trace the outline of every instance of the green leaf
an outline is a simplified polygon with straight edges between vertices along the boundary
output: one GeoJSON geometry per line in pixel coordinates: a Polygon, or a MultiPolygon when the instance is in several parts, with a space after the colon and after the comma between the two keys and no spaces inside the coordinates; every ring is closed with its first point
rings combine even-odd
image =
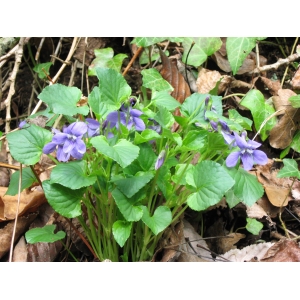
{"type": "Polygon", "coordinates": [[[139,153],[139,147],[126,140],[122,139],[119,140],[116,145],[112,146],[109,145],[105,136],[97,136],[97,137],[93,137],[91,140],[92,145],[102,154],[107,156],[117,162],[120,166],[124,168],[127,166],[134,160],[138,157],[139,153]]]}
{"type": "Polygon", "coordinates": [[[257,177],[240,168],[237,170],[234,168],[229,168],[231,169],[226,168],[231,177],[235,180],[235,184],[233,188],[234,193],[236,197],[237,197],[245,204],[249,206],[251,206],[260,198],[261,198],[264,193],[264,190],[261,184],[258,182],[257,177]]]}
{"type": "Polygon", "coordinates": [[[169,39],[166,37],[135,37],[131,42],[131,44],[135,44],[140,47],[147,47],[163,41],[169,39]]]}
{"type": "Polygon", "coordinates": [[[56,227],[56,225],[47,225],[42,228],[34,228],[29,230],[25,233],[25,237],[26,241],[28,244],[32,244],[40,242],[47,243],[52,243],[65,238],[66,234],[66,233],[62,231],[58,231],[57,233],[53,233],[56,227]]]}
{"type": "Polygon", "coordinates": [[[154,164],[154,161],[155,163],[157,157],[154,152],[152,146],[148,143],[144,143],[139,145],[140,150],[139,155],[137,159],[141,167],[144,171],[149,171],[154,164]]]}
{"type": "Polygon", "coordinates": [[[131,198],[127,198],[124,194],[117,189],[112,190],[112,195],[115,201],[117,206],[124,217],[127,221],[139,221],[142,217],[143,213],[143,209],[141,205],[135,205],[138,200],[140,199],[141,195],[144,196],[144,192],[136,194],[136,196],[131,198]]]}
{"type": "Polygon", "coordinates": [[[229,115],[229,119],[239,124],[246,130],[252,131],[252,120],[249,119],[240,115],[236,110],[232,109],[228,110],[229,115]]]}
{"type": "Polygon", "coordinates": [[[228,37],[226,41],[226,47],[228,60],[232,70],[234,76],[238,71],[240,67],[241,67],[244,61],[247,56],[255,46],[257,40],[261,40],[265,38],[249,37],[228,37]]]}
{"type": "Polygon", "coordinates": [[[121,248],[122,247],[123,247],[130,235],[132,226],[132,222],[130,222],[118,220],[119,221],[114,222],[112,229],[113,234],[114,238],[121,248]]]}
{"type": "Polygon", "coordinates": [[[115,56],[110,60],[107,63],[107,67],[112,69],[118,72],[120,72],[124,59],[128,57],[128,55],[120,53],[115,56]]]}
{"type": "Polygon", "coordinates": [[[225,193],[226,202],[228,203],[229,208],[233,208],[235,206],[242,201],[237,197],[236,196],[234,193],[233,189],[231,189],[229,190],[225,193]]]}
{"type": "Polygon", "coordinates": [[[216,37],[195,37],[197,38],[186,37],[183,42],[184,51],[182,59],[182,62],[187,63],[185,64],[191,65],[197,68],[207,60],[207,58],[221,48],[222,44],[222,42],[220,38],[216,37]],[[191,46],[194,41],[195,45],[191,48],[191,46]]]}
{"type": "Polygon", "coordinates": [[[81,99],[82,93],[77,87],[71,87],[65,86],[61,84],[54,84],[44,88],[42,92],[37,97],[47,104],[48,104],[52,111],[57,114],[61,114],[71,116],[78,114],[86,115],[90,112],[88,106],[81,106],[77,107],[77,102],[81,99]]]}
{"type": "MultiPolygon", "coordinates": [[[[139,57],[139,62],[141,65],[146,64],[147,64],[151,61],[150,60],[152,61],[150,62],[158,60],[159,62],[161,61],[160,56],[159,49],[155,44],[150,51],[150,55],[149,53],[149,49],[150,47],[144,49],[139,57]],[[150,56],[151,53],[151,58],[150,56]]],[[[166,56],[169,56],[169,51],[167,50],[164,52],[166,56]]]]}
{"type": "Polygon", "coordinates": [[[12,132],[7,134],[7,138],[9,147],[11,154],[15,160],[23,164],[28,165],[33,165],[39,161],[41,156],[44,145],[52,140],[52,134],[47,130],[33,124],[28,127],[14,132],[12,132]]]}
{"type": "Polygon", "coordinates": [[[300,179],[300,173],[298,169],[298,165],[296,161],[293,159],[283,159],[283,161],[284,167],[278,172],[277,176],[278,178],[289,177],[295,177],[299,179],[300,179]]]}
{"type": "Polygon", "coordinates": [[[193,172],[193,165],[189,164],[190,165],[182,164],[177,164],[175,167],[175,173],[172,177],[172,179],[174,182],[174,183],[182,185],[186,185],[186,174],[189,172],[193,172]],[[184,171],[185,169],[185,173],[184,171]]]}
{"type": "MultiPolygon", "coordinates": [[[[265,120],[272,115],[275,111],[274,107],[268,104],[265,100],[263,95],[260,91],[256,90],[250,90],[243,99],[240,104],[246,107],[250,110],[253,117],[256,130],[258,131],[265,120]]],[[[260,134],[262,141],[265,141],[267,138],[271,129],[275,126],[276,122],[276,118],[272,117],[271,119],[267,121],[260,132],[260,134]]]]}
{"type": "Polygon", "coordinates": [[[205,101],[206,97],[210,97],[211,99],[211,105],[214,106],[215,110],[217,111],[217,115],[222,116],[223,112],[222,105],[222,97],[218,96],[212,96],[208,94],[202,94],[194,93],[185,100],[181,106],[180,110],[181,110],[182,115],[189,118],[189,125],[198,121],[199,125],[205,128],[209,125],[209,121],[205,121],[204,115],[205,113],[205,101]]]}
{"type": "Polygon", "coordinates": [[[199,150],[204,147],[207,143],[207,133],[209,133],[205,130],[192,130],[187,133],[183,140],[181,149],[185,151],[186,150],[199,150]]]}
{"type": "Polygon", "coordinates": [[[294,95],[296,96],[291,96],[289,99],[289,100],[294,108],[299,108],[300,106],[300,95],[294,95]]]}
{"type": "Polygon", "coordinates": [[[163,194],[166,199],[169,199],[173,194],[173,187],[171,183],[171,173],[169,168],[167,165],[168,161],[166,161],[163,166],[158,170],[160,170],[158,175],[157,184],[157,185],[163,194]]]}
{"type": "Polygon", "coordinates": [[[159,107],[159,111],[157,113],[154,117],[153,119],[159,123],[163,128],[169,128],[174,124],[175,120],[172,114],[167,109],[163,107],[159,107]]]}
{"type": "Polygon", "coordinates": [[[52,62],[48,62],[44,63],[41,63],[36,65],[33,69],[37,74],[38,72],[38,77],[41,79],[47,78],[47,74],[46,76],[45,71],[48,75],[49,73],[49,71],[50,67],[54,64],[52,62]]]}
{"type": "Polygon", "coordinates": [[[250,218],[246,218],[247,224],[246,223],[246,228],[248,231],[254,235],[258,235],[260,231],[263,227],[263,224],[255,219],[250,218]]]}
{"type": "Polygon", "coordinates": [[[116,110],[120,108],[122,102],[123,102],[129,98],[131,94],[131,89],[122,75],[115,70],[106,68],[95,68],[96,74],[99,80],[99,90],[101,97],[101,102],[110,107],[114,107],[116,110]]]}
{"type": "Polygon", "coordinates": [[[166,91],[162,91],[160,92],[153,92],[151,102],[151,104],[155,105],[157,107],[161,106],[165,108],[170,111],[174,111],[177,107],[180,107],[180,103],[174,98],[166,91]]]}
{"type": "Polygon", "coordinates": [[[292,143],[291,141],[290,147],[297,152],[300,153],[300,131],[297,131],[293,138],[292,143]]]}
{"type": "Polygon", "coordinates": [[[78,189],[92,185],[96,182],[97,176],[90,176],[86,175],[87,165],[86,161],[80,160],[82,161],[73,161],[66,163],[60,163],[53,169],[51,173],[50,180],[51,184],[58,183],[66,187],[74,190],[78,189]]]}
{"type": "Polygon", "coordinates": [[[138,172],[135,176],[128,178],[120,179],[112,181],[116,184],[116,185],[119,190],[127,197],[130,198],[135,194],[149,182],[153,177],[154,176],[152,172],[138,172]]]}
{"type": "Polygon", "coordinates": [[[153,140],[160,139],[161,137],[157,132],[151,129],[146,129],[141,132],[142,133],[135,132],[134,144],[138,145],[139,144],[147,142],[153,140]]]}
{"type": "Polygon", "coordinates": [[[143,86],[152,90],[153,91],[167,91],[165,92],[173,91],[174,89],[170,84],[168,81],[166,81],[156,69],[150,68],[152,69],[145,69],[141,71],[142,76],[143,74],[143,80],[142,78],[143,84],[143,86]]]}
{"type": "Polygon", "coordinates": [[[152,217],[150,215],[148,208],[145,206],[143,206],[143,212],[142,221],[150,228],[152,232],[156,235],[163,231],[164,230],[171,224],[172,220],[172,214],[169,208],[165,206],[161,206],[157,207],[152,217]]]}
{"type": "Polygon", "coordinates": [[[119,108],[118,106],[114,105],[109,105],[101,101],[101,97],[100,90],[98,86],[95,86],[91,93],[89,95],[88,99],[88,103],[90,106],[93,112],[94,112],[98,119],[105,119],[108,114],[113,111],[114,111],[119,108]]]}
{"type": "Polygon", "coordinates": [[[54,210],[63,216],[69,218],[74,218],[82,214],[81,207],[81,201],[82,197],[86,190],[86,188],[77,189],[77,190],[70,189],[59,184],[51,184],[49,180],[45,180],[42,184],[45,195],[49,203],[54,210]]]}
{"type": "MultiPolygon", "coordinates": [[[[33,183],[38,182],[35,176],[30,167],[28,167],[22,169],[22,179],[21,190],[23,190],[31,186],[33,183]]],[[[16,172],[12,174],[8,189],[6,193],[6,195],[10,195],[13,196],[17,194],[18,194],[19,177],[20,171],[16,171],[16,172]]]]}
{"type": "Polygon", "coordinates": [[[187,173],[186,178],[187,183],[195,188],[196,192],[192,193],[187,199],[187,203],[190,208],[197,211],[204,210],[213,205],[217,204],[221,199],[226,191],[227,191],[234,185],[234,181],[228,174],[221,165],[213,161],[202,161],[187,173]]]}

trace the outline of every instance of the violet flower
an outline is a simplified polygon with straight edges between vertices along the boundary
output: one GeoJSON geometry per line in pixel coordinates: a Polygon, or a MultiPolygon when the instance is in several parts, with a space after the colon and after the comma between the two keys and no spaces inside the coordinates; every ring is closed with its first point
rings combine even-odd
{"type": "Polygon", "coordinates": [[[163,164],[165,160],[166,155],[166,151],[164,150],[162,150],[159,155],[156,161],[155,166],[155,170],[158,170],[163,164]]]}
{"type": "Polygon", "coordinates": [[[246,132],[243,132],[240,137],[235,131],[234,133],[236,145],[241,149],[238,151],[233,152],[227,157],[226,162],[226,166],[229,167],[234,167],[238,162],[239,158],[242,160],[243,166],[246,171],[251,170],[254,164],[258,164],[263,165],[267,163],[268,159],[267,155],[262,151],[260,150],[256,150],[261,144],[257,142],[250,140],[246,141],[246,132]]]}
{"type": "Polygon", "coordinates": [[[119,123],[123,124],[124,125],[129,129],[131,129],[133,125],[137,131],[143,131],[145,128],[145,124],[141,118],[140,120],[140,116],[144,113],[136,109],[128,108],[126,109],[122,104],[121,111],[116,111],[109,113],[106,119],[110,124],[111,129],[112,128],[114,127],[119,128],[119,123]]]}
{"type": "Polygon", "coordinates": [[[43,154],[49,154],[57,149],[57,157],[58,161],[62,161],[65,162],[69,160],[70,156],[74,157],[76,159],[81,159],[86,151],[86,146],[82,139],[83,135],[87,133],[88,127],[87,123],[81,122],[75,122],[66,127],[63,128],[63,132],[58,131],[60,130],[53,129],[54,135],[51,142],[45,145],[43,149],[43,154]]]}
{"type": "Polygon", "coordinates": [[[27,124],[26,120],[24,120],[20,122],[18,127],[21,129],[25,127],[26,124],[27,126],[27,124]]]}
{"type": "Polygon", "coordinates": [[[92,137],[96,136],[100,134],[100,123],[96,120],[90,118],[86,118],[85,120],[87,123],[87,135],[88,137],[92,137]]]}

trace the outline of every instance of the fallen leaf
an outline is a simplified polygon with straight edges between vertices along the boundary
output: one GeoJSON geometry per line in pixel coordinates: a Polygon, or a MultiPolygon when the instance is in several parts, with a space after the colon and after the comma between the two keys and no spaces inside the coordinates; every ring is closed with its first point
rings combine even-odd
{"type": "Polygon", "coordinates": [[[275,244],[273,243],[269,242],[267,243],[263,243],[255,244],[245,247],[242,249],[232,249],[221,256],[225,258],[232,262],[242,262],[257,261],[261,261],[261,260],[265,255],[270,248],[275,244]]]}
{"type": "Polygon", "coordinates": [[[163,66],[160,72],[163,78],[171,84],[174,89],[171,94],[171,96],[181,103],[189,96],[191,95],[191,93],[188,85],[181,73],[179,71],[178,72],[176,59],[169,60],[167,56],[161,51],[160,52],[162,62],[162,66],[163,66]]]}
{"type": "Polygon", "coordinates": [[[292,240],[284,239],[283,239],[274,244],[266,253],[262,260],[260,261],[265,262],[299,262],[300,260],[300,249],[299,244],[292,240]]]}
{"type": "MultiPolygon", "coordinates": [[[[13,230],[15,221],[9,221],[4,227],[0,229],[0,259],[9,251],[11,243],[13,230]]],[[[26,231],[28,227],[36,217],[38,213],[33,213],[26,216],[23,216],[19,218],[16,226],[15,241],[17,241],[20,236],[26,231]]]]}
{"type": "Polygon", "coordinates": [[[265,84],[266,88],[267,87],[269,92],[274,96],[278,95],[278,92],[281,88],[281,84],[279,80],[272,80],[268,78],[262,76],[258,78],[265,84]]]}
{"type": "MultiPolygon", "coordinates": [[[[40,205],[47,202],[43,191],[41,191],[36,188],[32,191],[25,190],[21,192],[19,210],[19,217],[29,212],[33,212],[37,210],[40,205]]],[[[0,222],[2,221],[11,220],[15,219],[17,209],[18,201],[18,195],[13,196],[5,195],[7,188],[3,187],[0,187],[0,222]]]]}
{"type": "Polygon", "coordinates": [[[181,253],[178,259],[178,262],[196,262],[211,261],[212,257],[209,251],[208,246],[201,236],[197,233],[193,227],[188,221],[184,220],[183,221],[184,226],[183,231],[183,236],[182,242],[178,250],[182,252],[181,253]],[[202,246],[200,247],[196,246],[198,245],[202,246]]]}
{"type": "Polygon", "coordinates": [[[230,234],[229,234],[220,239],[219,240],[218,244],[220,249],[220,253],[225,253],[232,249],[234,249],[236,248],[235,244],[240,240],[246,237],[246,235],[245,234],[237,233],[232,233],[230,234]]]}
{"type": "Polygon", "coordinates": [[[205,94],[208,93],[215,88],[218,82],[220,81],[218,88],[218,95],[222,93],[227,89],[230,84],[232,80],[230,76],[225,75],[221,75],[218,71],[211,71],[207,69],[201,67],[199,71],[198,76],[196,83],[198,88],[197,92],[201,94],[205,94]]]}
{"type": "Polygon", "coordinates": [[[298,68],[293,77],[291,81],[291,83],[293,90],[300,90],[300,68],[298,68]]]}
{"type": "Polygon", "coordinates": [[[294,92],[288,89],[280,89],[278,92],[278,96],[273,96],[273,102],[275,107],[277,111],[282,110],[278,117],[279,121],[272,129],[270,132],[269,141],[270,145],[274,148],[279,149],[283,149],[289,146],[293,138],[294,134],[297,129],[297,124],[300,117],[300,110],[292,107],[290,102],[288,100],[290,97],[296,95],[294,92]]]}

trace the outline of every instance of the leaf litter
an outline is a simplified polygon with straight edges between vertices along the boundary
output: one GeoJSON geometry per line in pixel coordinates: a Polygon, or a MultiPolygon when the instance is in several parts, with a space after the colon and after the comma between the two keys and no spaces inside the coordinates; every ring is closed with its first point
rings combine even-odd
{"type": "MultiPolygon", "coordinates": [[[[173,88],[171,95],[181,104],[195,89],[195,81],[192,89],[186,74],[191,71],[184,68],[186,60],[192,65],[207,59],[209,63],[197,70],[196,88],[198,93],[208,93],[214,90],[216,95],[223,95],[225,112],[231,108],[238,108],[239,113],[251,119],[248,109],[240,105],[242,98],[238,94],[252,89],[259,90],[270,102],[276,112],[276,124],[269,133],[262,146],[268,150],[269,163],[264,166],[257,166],[251,172],[263,184],[265,193],[254,205],[248,206],[241,203],[231,209],[226,205],[215,206],[202,213],[201,219],[188,209],[184,219],[163,236],[161,244],[152,261],[262,261],[300,261],[299,247],[298,242],[282,238],[276,240],[271,233],[275,230],[283,233],[279,215],[285,220],[292,219],[291,226],[287,222],[290,231],[299,236],[300,197],[299,182],[288,178],[277,178],[278,171],[282,168],[282,164],[273,159],[279,156],[278,149],[283,150],[289,146],[298,129],[299,111],[290,104],[289,99],[299,88],[299,71],[290,72],[292,80],[281,87],[280,80],[273,77],[284,77],[282,68],[270,71],[265,71],[258,77],[253,78],[252,74],[257,68],[277,63],[272,60],[269,48],[261,46],[261,52],[259,56],[250,49],[242,62],[236,61],[234,66],[229,64],[228,56],[234,44],[232,38],[229,44],[226,38],[222,38],[220,43],[216,39],[206,40],[214,45],[215,53],[209,53],[201,48],[203,40],[199,38],[196,42],[196,48],[187,55],[190,44],[186,42],[180,50],[179,44],[169,44],[169,53],[181,51],[181,55],[170,59],[160,50],[161,61],[160,74],[173,88]],[[257,237],[244,230],[246,216],[263,222],[264,228],[257,237]],[[202,230],[199,224],[210,218],[202,230]],[[202,49],[201,57],[196,56],[196,49],[202,49]],[[231,98],[225,98],[231,93],[235,93],[231,98]]],[[[64,261],[67,253],[60,242],[29,245],[24,241],[24,233],[30,227],[40,227],[46,224],[54,224],[67,233],[67,246],[79,256],[83,254],[87,260],[93,260],[90,252],[78,233],[81,229],[77,223],[71,224],[51,211],[41,190],[26,189],[22,194],[15,240],[14,261],[64,261]]],[[[8,170],[0,166],[4,173],[1,183],[0,214],[0,258],[5,262],[10,247],[13,222],[16,212],[16,196],[5,196],[8,170]]],[[[95,58],[94,50],[111,46],[115,52],[125,53],[123,45],[115,38],[88,38],[89,42],[87,48],[82,38],[73,58],[87,67],[92,65],[95,58]]],[[[136,61],[125,76],[136,83],[141,69],[136,61]]],[[[54,52],[55,38],[46,38],[50,48],[42,48],[40,56],[47,55],[47,51],[54,52]]],[[[79,67],[72,85],[81,88],[79,67]]],[[[70,70],[63,73],[61,83],[66,84],[70,78],[70,70]]],[[[24,86],[24,79],[21,73],[17,80],[18,86],[24,86]]],[[[19,110],[25,111],[29,105],[25,102],[20,104],[19,110]]],[[[49,178],[49,173],[41,172],[42,181],[49,178]]],[[[139,87],[133,85],[133,92],[139,94],[139,87]]],[[[62,51],[68,51],[68,43],[62,46],[62,51]]],[[[41,161],[42,170],[50,167],[41,161]]],[[[32,45],[36,45],[41,41],[35,38],[32,45]]],[[[92,87],[95,83],[93,78],[88,79],[92,87]]],[[[7,153],[3,156],[0,161],[6,162],[7,153]]],[[[128,62],[128,58],[123,58],[125,67],[128,62]]],[[[245,39],[245,46],[253,41],[245,39]]],[[[294,151],[291,155],[298,157],[298,153],[294,151]]],[[[16,91],[22,96],[21,88],[16,91]]],[[[128,57],[132,54],[128,51],[128,57]]]]}

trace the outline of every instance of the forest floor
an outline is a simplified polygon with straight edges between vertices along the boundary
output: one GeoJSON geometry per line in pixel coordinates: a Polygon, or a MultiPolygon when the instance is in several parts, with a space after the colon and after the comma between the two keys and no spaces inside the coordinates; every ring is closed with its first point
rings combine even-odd
{"type": "MultiPolygon", "coordinates": [[[[300,261],[300,251],[297,239],[300,235],[300,201],[298,180],[291,186],[291,178],[277,178],[276,174],[284,166],[281,159],[282,153],[287,148],[285,158],[299,159],[298,146],[291,147],[293,138],[298,132],[300,119],[296,108],[292,115],[287,111],[278,115],[278,126],[271,133],[268,139],[262,141],[258,136],[257,141],[262,143],[261,149],[267,154],[269,161],[267,165],[254,167],[251,171],[265,187],[265,194],[250,208],[241,203],[230,209],[224,201],[200,213],[188,209],[185,214],[185,227],[189,240],[197,241],[184,251],[181,247],[182,254],[179,258],[174,254],[164,250],[157,254],[151,261],[300,261]],[[264,225],[257,236],[246,230],[246,218],[255,218],[264,225]],[[288,202],[282,207],[282,197],[287,196],[288,202]],[[285,115],[289,115],[287,121],[279,123],[285,115]]],[[[127,57],[123,62],[121,72],[125,70],[137,50],[131,43],[132,38],[111,37],[113,38],[81,38],[74,52],[70,54],[73,38],[52,38],[48,37],[43,40],[39,38],[31,38],[25,41],[18,70],[15,72],[15,55],[9,51],[18,45],[13,41],[0,55],[0,131],[4,134],[17,128],[20,122],[29,116],[39,102],[37,96],[48,83],[47,79],[40,79],[33,70],[35,63],[55,62],[48,73],[48,80],[57,76],[63,61],[68,60],[57,82],[69,86],[77,86],[85,96],[99,83],[95,76],[87,76],[87,72],[95,57],[94,49],[113,48],[114,55],[126,53],[127,57]],[[7,106],[7,98],[11,98],[9,112],[7,106]],[[13,85],[14,93],[10,94],[13,85]]],[[[268,38],[260,43],[258,47],[251,52],[241,70],[234,76],[226,68],[226,56],[222,56],[222,50],[208,58],[201,68],[195,70],[187,69],[198,76],[189,85],[192,93],[207,93],[214,88],[221,76],[225,77],[224,86],[218,94],[223,97],[223,110],[236,109],[242,116],[252,119],[251,111],[239,105],[241,99],[238,94],[244,94],[253,89],[258,89],[267,100],[274,96],[278,101],[276,111],[281,108],[288,109],[288,98],[297,94],[300,89],[300,76],[298,70],[299,59],[290,59],[288,64],[281,61],[290,57],[295,53],[296,38],[268,38]],[[253,72],[257,67],[257,49],[259,48],[260,66],[266,70],[259,72],[253,72]]],[[[59,216],[55,214],[49,205],[38,199],[20,215],[17,227],[13,257],[13,261],[72,261],[68,251],[58,242],[52,244],[26,245],[24,238],[25,231],[34,226],[41,226],[53,219],[59,220],[59,216]]],[[[14,224],[16,205],[3,200],[13,172],[17,165],[9,153],[4,138],[0,155],[0,261],[8,261],[11,249],[11,241],[14,224]]],[[[93,261],[91,254],[75,231],[67,231],[67,238],[65,242],[68,248],[79,261],[93,261]]],[[[141,71],[144,67],[137,57],[124,76],[131,88],[134,96],[140,97],[142,80],[141,71]]],[[[180,62],[183,50],[180,43],[161,43],[160,46],[169,52],[169,56],[180,62]]],[[[62,227],[67,226],[69,222],[60,220],[62,227]]],[[[155,67],[160,71],[162,66],[160,61],[155,67]]],[[[249,137],[254,137],[255,131],[249,133],[249,137]]],[[[46,109],[43,105],[37,110],[46,109]]]]}

